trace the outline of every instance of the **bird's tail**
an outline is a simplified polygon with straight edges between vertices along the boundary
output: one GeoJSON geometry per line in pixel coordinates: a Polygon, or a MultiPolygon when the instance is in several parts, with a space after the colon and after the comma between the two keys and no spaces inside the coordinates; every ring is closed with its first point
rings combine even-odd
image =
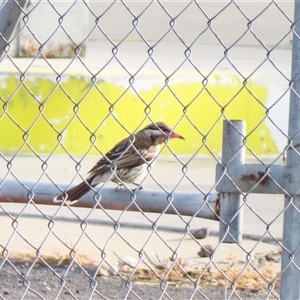
{"type": "Polygon", "coordinates": [[[55,197],[53,201],[56,202],[63,202],[64,198],[68,198],[65,200],[71,204],[73,204],[78,201],[81,197],[94,187],[96,185],[92,185],[88,182],[91,180],[86,180],[88,181],[84,181],[74,187],[59,195],[55,197]]]}

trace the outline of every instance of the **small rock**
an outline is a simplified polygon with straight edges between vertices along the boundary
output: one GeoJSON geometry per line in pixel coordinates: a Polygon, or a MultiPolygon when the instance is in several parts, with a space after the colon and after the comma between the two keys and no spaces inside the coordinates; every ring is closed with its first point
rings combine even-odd
{"type": "Polygon", "coordinates": [[[192,230],[190,231],[193,236],[197,239],[203,239],[208,236],[209,232],[209,229],[205,227],[203,228],[192,230]]]}
{"type": "Polygon", "coordinates": [[[132,270],[133,269],[126,265],[123,265],[120,269],[122,272],[127,273],[131,272],[132,270]]]}
{"type": "Polygon", "coordinates": [[[268,261],[278,263],[281,261],[281,251],[272,251],[270,252],[265,255],[265,259],[268,261]]]}
{"type": "Polygon", "coordinates": [[[271,250],[270,252],[266,253],[267,252],[261,253],[256,253],[255,256],[256,261],[257,259],[258,264],[262,265],[266,262],[264,261],[279,263],[281,260],[281,250],[279,249],[275,250],[271,250]]]}
{"type": "Polygon", "coordinates": [[[108,271],[109,270],[103,269],[105,268],[100,268],[97,274],[97,276],[109,277],[110,275],[108,271]]]}
{"type": "Polygon", "coordinates": [[[197,255],[201,257],[210,257],[213,251],[213,247],[210,245],[204,245],[203,247],[202,245],[200,251],[197,252],[197,255]]]}

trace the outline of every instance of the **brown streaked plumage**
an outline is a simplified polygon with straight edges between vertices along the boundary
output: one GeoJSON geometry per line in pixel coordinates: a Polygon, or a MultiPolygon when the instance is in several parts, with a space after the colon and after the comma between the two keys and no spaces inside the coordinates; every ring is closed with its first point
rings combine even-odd
{"type": "Polygon", "coordinates": [[[164,143],[167,137],[171,138],[179,138],[184,139],[183,137],[176,133],[168,126],[162,122],[158,122],[149,125],[135,134],[128,137],[122,140],[113,147],[106,155],[101,158],[89,172],[90,174],[85,181],[68,190],[64,193],[54,198],[54,202],[62,202],[67,195],[67,202],[74,203],[77,201],[92,188],[102,182],[111,181],[120,185],[124,183],[131,183],[137,185],[145,178],[148,172],[147,167],[153,163],[159,152],[159,148],[160,144],[164,143]]]}

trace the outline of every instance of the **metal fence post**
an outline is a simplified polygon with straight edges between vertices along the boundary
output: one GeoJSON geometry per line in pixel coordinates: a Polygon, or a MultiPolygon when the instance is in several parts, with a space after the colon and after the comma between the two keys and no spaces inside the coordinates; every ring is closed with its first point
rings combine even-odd
{"type": "MultiPolygon", "coordinates": [[[[238,193],[232,193],[222,192],[220,195],[220,223],[219,240],[225,243],[233,243],[237,242],[240,243],[242,239],[242,231],[243,211],[241,207],[242,205],[242,196],[238,193]]],[[[240,120],[230,120],[232,121],[225,120],[223,123],[223,134],[222,157],[222,165],[225,166],[228,171],[232,168],[245,163],[245,153],[243,145],[243,141],[245,134],[245,122],[240,120]]]]}
{"type": "MultiPolygon", "coordinates": [[[[281,299],[300,299],[300,249],[299,251],[300,243],[300,196],[296,195],[295,184],[300,188],[300,183],[299,179],[300,173],[300,157],[298,152],[291,146],[287,152],[285,179],[285,189],[290,192],[292,196],[285,196],[285,205],[283,231],[283,240],[282,261],[281,289],[280,290],[281,299]]],[[[300,1],[295,1],[293,45],[292,54],[291,88],[290,99],[289,124],[289,129],[288,134],[290,139],[290,143],[294,146],[300,144],[300,77],[300,42],[299,38],[300,34],[300,1]]],[[[296,146],[298,151],[300,149],[296,146]]]]}
{"type": "Polygon", "coordinates": [[[0,7],[0,59],[2,55],[6,46],[10,44],[6,41],[8,41],[15,28],[18,23],[23,7],[24,9],[27,3],[27,0],[17,0],[13,1],[5,1],[0,7]]]}

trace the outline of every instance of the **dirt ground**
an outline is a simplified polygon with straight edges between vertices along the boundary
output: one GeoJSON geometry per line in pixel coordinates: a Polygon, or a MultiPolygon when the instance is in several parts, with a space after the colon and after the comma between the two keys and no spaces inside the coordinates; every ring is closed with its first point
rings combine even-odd
{"type": "MultiPolygon", "coordinates": [[[[32,269],[24,283],[22,277],[17,275],[17,271],[24,275],[28,272],[28,267],[23,263],[15,263],[13,268],[6,262],[0,271],[0,298],[9,300],[18,299],[26,299],[30,300],[41,299],[59,299],[63,300],[72,299],[152,299],[182,299],[199,299],[224,299],[224,291],[217,287],[201,287],[173,285],[169,284],[165,289],[158,284],[151,284],[134,282],[118,279],[113,279],[97,276],[92,283],[87,274],[92,274],[96,271],[91,268],[85,269],[75,268],[71,268],[65,277],[67,266],[54,267],[51,271],[48,267],[39,266],[32,269]]],[[[266,293],[260,292],[253,292],[237,291],[230,299],[266,299],[266,293]]],[[[227,298],[230,294],[230,290],[227,290],[227,298]]],[[[272,295],[269,299],[273,299],[272,295]]]]}

